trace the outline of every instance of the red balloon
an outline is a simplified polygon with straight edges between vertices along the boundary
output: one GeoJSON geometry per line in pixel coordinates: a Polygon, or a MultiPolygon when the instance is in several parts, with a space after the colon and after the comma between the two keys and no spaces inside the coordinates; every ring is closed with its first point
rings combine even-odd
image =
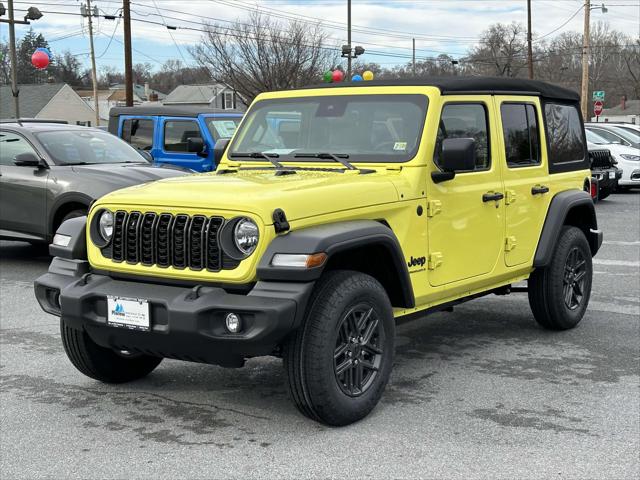
{"type": "Polygon", "coordinates": [[[50,62],[49,57],[44,51],[35,51],[30,59],[32,63],[35,68],[41,70],[47,68],[50,62]]]}
{"type": "Polygon", "coordinates": [[[343,81],[344,77],[344,73],[340,70],[334,70],[332,74],[332,78],[333,82],[339,82],[343,81]]]}

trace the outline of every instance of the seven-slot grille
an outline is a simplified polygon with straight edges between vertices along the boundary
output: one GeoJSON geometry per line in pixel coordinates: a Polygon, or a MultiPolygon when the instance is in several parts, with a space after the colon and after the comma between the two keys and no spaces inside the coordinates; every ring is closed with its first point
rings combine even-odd
{"type": "Polygon", "coordinates": [[[110,250],[112,260],[119,262],[125,261],[132,264],[140,263],[147,266],[153,265],[183,269],[219,271],[223,268],[234,268],[238,263],[232,262],[223,266],[224,256],[219,244],[218,234],[225,220],[221,217],[208,217],[201,215],[190,216],[183,214],[179,215],[117,211],[114,215],[114,230],[110,250]]]}

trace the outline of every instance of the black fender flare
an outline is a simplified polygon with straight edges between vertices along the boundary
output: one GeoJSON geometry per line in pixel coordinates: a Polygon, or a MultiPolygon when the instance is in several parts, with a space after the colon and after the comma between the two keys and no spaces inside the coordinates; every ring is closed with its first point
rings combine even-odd
{"type": "Polygon", "coordinates": [[[66,204],[73,203],[79,203],[87,206],[87,211],[95,199],[89,195],[79,192],[67,192],[57,197],[49,209],[48,228],[49,233],[52,237],[56,232],[54,230],[55,226],[54,223],[56,215],[60,208],[66,204]]]}
{"type": "Polygon", "coordinates": [[[49,252],[52,257],[59,257],[71,260],[87,260],[86,226],[87,216],[82,216],[65,220],[57,230],[56,234],[62,235],[70,237],[67,245],[57,245],[52,242],[49,246],[49,252]]]}
{"type": "Polygon", "coordinates": [[[262,281],[280,281],[308,282],[318,280],[333,256],[339,253],[364,247],[375,246],[383,248],[391,261],[401,294],[400,306],[412,309],[415,305],[415,299],[407,264],[398,239],[389,227],[379,222],[372,220],[354,220],[321,225],[292,231],[275,238],[267,248],[261,259],[257,268],[257,276],[262,281]],[[325,252],[329,258],[323,265],[309,269],[282,267],[275,267],[270,263],[275,253],[311,254],[325,252]]]}
{"type": "Polygon", "coordinates": [[[569,224],[573,225],[582,229],[586,236],[593,256],[597,253],[602,243],[603,236],[602,231],[598,230],[596,214],[593,201],[589,193],[581,190],[571,190],[558,193],[553,198],[550,204],[539,241],[533,263],[534,267],[544,267],[549,264],[557,241],[563,226],[569,224]]]}

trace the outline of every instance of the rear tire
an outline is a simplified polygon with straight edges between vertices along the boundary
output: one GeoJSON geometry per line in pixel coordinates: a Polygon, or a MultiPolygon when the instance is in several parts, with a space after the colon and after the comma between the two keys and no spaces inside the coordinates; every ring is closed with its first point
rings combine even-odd
{"type": "Polygon", "coordinates": [[[66,353],[71,362],[80,372],[89,377],[105,383],[123,383],[143,378],[154,370],[161,362],[162,358],[139,354],[127,355],[101,346],[95,343],[84,330],[79,330],[69,327],[62,318],[60,324],[62,341],[66,353]]]}
{"type": "Polygon", "coordinates": [[[563,330],[573,328],[580,322],[587,308],[591,292],[592,278],[592,258],[590,248],[584,233],[579,228],[571,226],[563,226],[549,265],[543,268],[536,269],[530,276],[528,283],[528,290],[529,302],[536,321],[545,328],[555,330],[563,330]]]}
{"type": "Polygon", "coordinates": [[[302,414],[310,418],[325,424],[336,426],[348,425],[367,416],[377,404],[387,384],[393,365],[395,325],[392,308],[386,292],[380,283],[371,276],[352,271],[333,271],[324,275],[316,286],[304,324],[293,334],[284,346],[284,364],[290,396],[302,414]]]}

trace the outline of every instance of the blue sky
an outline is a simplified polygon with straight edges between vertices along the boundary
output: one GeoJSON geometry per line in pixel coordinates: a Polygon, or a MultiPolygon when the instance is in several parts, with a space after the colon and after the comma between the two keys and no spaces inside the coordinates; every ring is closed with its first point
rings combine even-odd
{"type": "MultiPolygon", "coordinates": [[[[352,0],[353,45],[360,44],[368,50],[362,60],[390,66],[408,61],[411,55],[411,37],[415,35],[418,59],[446,53],[459,57],[472,47],[482,31],[495,22],[526,22],[526,0],[352,0]]],[[[132,26],[134,62],[150,62],[156,69],[167,59],[178,59],[192,63],[187,47],[198,42],[202,33],[180,27],[200,29],[204,21],[229,21],[245,19],[251,10],[257,8],[276,17],[304,16],[304,20],[312,23],[320,20],[332,37],[328,44],[338,46],[346,42],[346,0],[132,0],[132,17],[160,23],[156,25],[133,20],[132,26]],[[177,26],[178,30],[169,32],[162,24],[177,26]]],[[[14,0],[18,17],[30,6],[36,6],[44,12],[44,17],[32,24],[35,31],[43,33],[49,40],[54,53],[71,52],[88,66],[88,38],[85,19],[78,15],[82,0],[14,0]]],[[[533,30],[539,37],[553,31],[581,31],[583,23],[582,0],[533,0],[533,30]]],[[[96,49],[98,67],[110,65],[123,68],[122,22],[100,18],[97,22],[96,49]]],[[[637,39],[640,35],[640,0],[612,0],[605,3],[609,13],[593,10],[592,21],[605,20],[613,27],[637,39]]],[[[102,14],[118,14],[121,0],[92,0],[102,14]]],[[[9,34],[5,24],[0,24],[0,38],[6,40],[9,34]]],[[[17,26],[17,35],[24,33],[28,27],[17,26]]]]}

